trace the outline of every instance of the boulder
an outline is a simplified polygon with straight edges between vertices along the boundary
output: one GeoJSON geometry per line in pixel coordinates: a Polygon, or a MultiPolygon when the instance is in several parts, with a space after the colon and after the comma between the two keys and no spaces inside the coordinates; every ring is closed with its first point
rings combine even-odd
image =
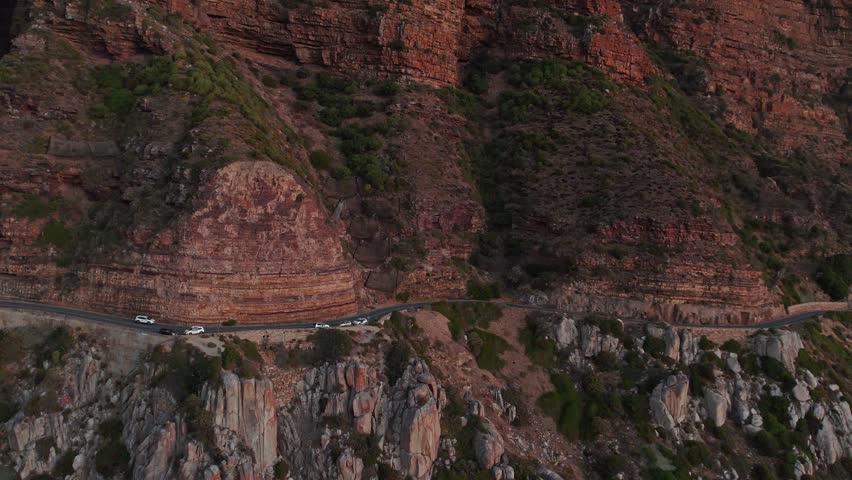
{"type": "Polygon", "coordinates": [[[821,423],[820,428],[817,433],[815,440],[820,460],[826,464],[833,464],[843,456],[843,450],[832,423],[828,417],[824,417],[821,423]]]}
{"type": "Polygon", "coordinates": [[[504,451],[504,443],[501,435],[492,422],[485,418],[479,418],[479,423],[476,428],[473,439],[473,446],[476,459],[482,469],[490,469],[499,463],[504,451]]]}
{"type": "Polygon", "coordinates": [[[680,338],[677,331],[670,327],[664,332],[663,339],[665,342],[665,347],[664,354],[676,362],[680,360],[680,338]]]}
{"type": "Polygon", "coordinates": [[[652,418],[656,424],[668,431],[673,431],[686,417],[687,412],[689,380],[687,376],[682,373],[670,376],[655,387],[650,398],[650,405],[652,418]]]}
{"type": "Polygon", "coordinates": [[[341,480],[361,480],[361,478],[364,466],[362,459],[361,459],[354,455],[352,449],[348,448],[342,452],[337,461],[337,465],[339,474],[338,479],[341,480]]]}
{"type": "Polygon", "coordinates": [[[807,384],[799,382],[792,390],[793,396],[797,401],[801,402],[805,402],[811,399],[810,393],[807,387],[807,384]]]}
{"type": "Polygon", "coordinates": [[[577,341],[578,331],[574,319],[568,317],[563,315],[555,330],[555,335],[558,346],[562,348],[572,345],[577,341]]]}
{"type": "Polygon", "coordinates": [[[715,389],[707,386],[704,390],[704,407],[707,414],[707,417],[717,428],[725,424],[729,405],[727,397],[724,392],[720,392],[715,389]]]}
{"type": "Polygon", "coordinates": [[[684,330],[680,332],[680,361],[685,365],[690,365],[698,358],[700,338],[695,336],[688,330],[684,330]]]}
{"type": "Polygon", "coordinates": [[[815,388],[820,384],[818,380],[808,369],[803,369],[802,372],[805,382],[811,390],[815,388]]]}
{"type": "Polygon", "coordinates": [[[736,353],[729,353],[726,359],[726,365],[728,369],[732,372],[736,374],[740,373],[742,370],[741,366],[738,360],[738,357],[736,353]]]}
{"type": "Polygon", "coordinates": [[[771,357],[783,363],[788,370],[795,371],[795,363],[799,352],[804,346],[800,337],[796,332],[785,330],[771,332],[763,332],[753,337],[752,341],[753,349],[757,355],[771,357]]]}

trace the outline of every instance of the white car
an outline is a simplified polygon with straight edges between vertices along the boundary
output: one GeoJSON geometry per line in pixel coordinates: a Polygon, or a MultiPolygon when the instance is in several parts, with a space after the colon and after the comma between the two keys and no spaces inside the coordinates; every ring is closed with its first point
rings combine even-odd
{"type": "Polygon", "coordinates": [[[338,325],[341,327],[348,327],[353,325],[353,322],[351,321],[345,321],[341,323],[338,325]]]}
{"type": "Polygon", "coordinates": [[[321,329],[324,328],[330,328],[330,325],[329,325],[325,323],[315,323],[314,329],[315,328],[321,329]]]}
{"type": "Polygon", "coordinates": [[[150,317],[146,315],[138,315],[134,318],[134,322],[142,324],[148,324],[150,325],[155,324],[155,319],[150,317]]]}
{"type": "Polygon", "coordinates": [[[361,317],[354,321],[355,326],[356,325],[363,325],[368,323],[368,319],[365,317],[361,317]]]}
{"type": "Polygon", "coordinates": [[[185,330],[184,333],[186,335],[190,335],[203,334],[205,331],[203,327],[199,326],[191,326],[191,327],[185,330]]]}

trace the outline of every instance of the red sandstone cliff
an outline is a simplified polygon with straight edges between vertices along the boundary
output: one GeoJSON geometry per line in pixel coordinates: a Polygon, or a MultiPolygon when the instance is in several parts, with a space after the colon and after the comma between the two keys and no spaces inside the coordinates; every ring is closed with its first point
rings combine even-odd
{"type": "MultiPolygon", "coordinates": [[[[821,175],[830,179],[848,159],[848,109],[828,101],[841,93],[850,61],[848,11],[832,2],[692,2],[588,0],[496,3],[479,0],[378,3],[365,0],[285,7],[274,1],[137,0],[117,10],[102,10],[74,0],[58,6],[35,0],[28,16],[33,31],[17,40],[18,51],[50,63],[51,69],[36,71],[28,84],[2,85],[2,130],[14,133],[0,140],[0,197],[4,201],[0,226],[0,293],[127,312],[148,311],[179,320],[256,322],[332,317],[353,312],[359,303],[386,300],[396,292],[432,298],[462,294],[468,274],[452,263],[476,250],[475,236],[488,228],[463,147],[492,133],[448,109],[433,90],[411,89],[382,112],[399,116],[407,128],[386,147],[400,162],[405,191],[375,195],[355,180],[338,181],[305,165],[312,148],[335,148],[328,129],[309,114],[295,111],[292,95],[263,91],[257,66],[272,74],[303,67],[365,78],[399,78],[412,85],[453,86],[461,84],[465,65],[486,58],[559,58],[581,61],[601,69],[622,86],[611,94],[618,108],[607,118],[558,120],[575,142],[565,145],[549,178],[524,186],[538,202],[518,225],[530,243],[552,236],[589,276],[571,283],[576,304],[659,305],[656,314],[669,318],[747,322],[778,309],[778,296],[757,266],[747,263],[737,231],[748,218],[810,217],[808,224],[832,232],[826,250],[844,251],[843,222],[829,211],[843,192],[827,198],[816,181],[778,187],[772,178],[759,180],[760,194],[774,201],[727,223],[717,213],[726,200],[690,144],[650,102],[633,100],[630,92],[648,90],[647,77],[667,75],[651,58],[664,49],[697,59],[680,87],[718,119],[756,136],[781,156],[800,148],[833,163],[821,175]],[[203,44],[183,21],[212,36],[224,50],[240,52],[258,77],[250,82],[273,111],[267,135],[293,161],[285,167],[245,160],[258,156],[258,137],[235,112],[186,132],[175,118],[188,116],[196,97],[184,95],[142,99],[134,108],[145,112],[142,125],[117,127],[87,118],[93,95],[72,88],[81,65],[136,60],[155,54],[185,55],[187,37],[203,44]],[[115,194],[136,210],[127,237],[119,240],[117,250],[85,265],[62,265],[60,248],[46,244],[43,234],[49,222],[66,218],[77,221],[115,194]],[[640,151],[619,147],[632,164],[630,174],[598,184],[600,175],[575,176],[576,162],[591,160],[598,131],[616,125],[600,143],[639,141],[640,151]],[[575,211],[578,195],[615,184],[627,201],[619,216],[584,217],[575,211]],[[163,226],[146,218],[138,191],[169,184],[164,202],[183,210],[163,226]],[[52,212],[48,218],[28,218],[15,212],[25,194],[72,200],[74,209],[52,212]],[[672,250],[666,258],[644,254],[616,258],[606,251],[613,246],[672,250]],[[56,155],[53,142],[63,138],[87,142],[87,155],[56,155]],[[673,212],[673,204],[697,196],[706,214],[695,218],[673,212]],[[100,161],[97,150],[116,161],[116,171],[93,182],[90,167],[100,161]],[[415,245],[414,264],[404,268],[393,263],[403,243],[415,245]],[[49,35],[67,40],[82,56],[55,49],[49,35]],[[189,178],[200,171],[202,182],[196,193],[189,178]],[[166,161],[188,156],[184,170],[166,161]],[[711,306],[709,317],[701,318],[695,305],[711,306]],[[689,173],[675,175],[667,166],[675,165],[689,173]],[[638,136],[619,136],[624,128],[638,136]]],[[[753,158],[740,154],[730,160],[755,170],[753,158]]],[[[500,79],[484,100],[498,100],[500,79]]]]}

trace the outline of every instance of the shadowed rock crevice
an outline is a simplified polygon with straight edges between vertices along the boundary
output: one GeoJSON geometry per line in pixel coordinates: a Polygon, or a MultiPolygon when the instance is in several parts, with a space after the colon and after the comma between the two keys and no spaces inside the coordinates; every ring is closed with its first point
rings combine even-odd
{"type": "Polygon", "coordinates": [[[15,17],[14,13],[17,5],[17,0],[8,0],[1,5],[0,6],[0,56],[2,56],[9,52],[11,45],[11,34],[13,25],[13,21],[15,17]]]}

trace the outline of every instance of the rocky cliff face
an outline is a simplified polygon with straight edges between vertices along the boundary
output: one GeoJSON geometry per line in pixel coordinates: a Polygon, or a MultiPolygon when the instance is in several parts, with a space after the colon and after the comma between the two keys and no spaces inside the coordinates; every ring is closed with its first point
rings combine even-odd
{"type": "Polygon", "coordinates": [[[399,471],[415,479],[429,479],[438,451],[438,443],[441,433],[440,413],[446,401],[443,390],[434,379],[425,363],[418,361],[408,366],[400,379],[392,387],[383,383],[381,371],[356,360],[345,363],[332,364],[308,370],[298,386],[295,399],[283,408],[280,415],[279,449],[302,478],[334,478],[337,471],[341,477],[360,478],[360,468],[350,452],[334,461],[329,445],[333,443],[344,449],[349,445],[361,449],[365,445],[353,445],[359,441],[353,435],[357,434],[374,438],[381,451],[381,458],[399,471]],[[326,424],[332,419],[341,426],[335,429],[326,424]]]}
{"type": "Polygon", "coordinates": [[[475,1],[443,0],[375,5],[365,1],[328,3],[321,6],[297,3],[288,8],[272,0],[249,4],[240,0],[213,1],[198,5],[188,0],[151,1],[215,33],[225,41],[247,48],[297,61],[301,64],[326,66],[341,71],[353,71],[380,78],[399,76],[435,86],[456,85],[460,79],[457,65],[475,57],[485,44],[498,44],[510,55],[528,57],[558,57],[585,61],[613,72],[619,78],[635,83],[656,70],[634,35],[624,32],[621,5],[616,1],[592,2],[581,1],[549,2],[533,5],[506,5],[475,1]]]}
{"type": "Polygon", "coordinates": [[[222,377],[222,385],[217,388],[211,387],[201,395],[205,398],[205,408],[213,414],[213,424],[216,431],[217,446],[224,451],[235,441],[252,451],[253,467],[260,474],[273,465],[278,458],[277,441],[277,427],[276,404],[270,380],[242,379],[232,373],[225,373],[222,377]]]}
{"type": "Polygon", "coordinates": [[[848,110],[833,111],[831,105],[813,100],[836,94],[848,81],[846,69],[851,59],[847,43],[850,24],[848,5],[836,1],[818,2],[767,2],[755,3],[733,0],[720,2],[698,1],[686,7],[675,2],[630,2],[629,23],[644,37],[678,50],[692,52],[705,61],[691,76],[690,88],[706,97],[716,90],[724,93],[725,101],[721,114],[740,129],[755,134],[762,131],[771,132],[767,137],[782,150],[789,152],[801,147],[814,148],[837,161],[843,157],[842,148],[849,130],[848,110]]]}
{"type": "MultiPolygon", "coordinates": [[[[125,472],[128,478],[153,480],[171,478],[189,479],[214,478],[265,479],[278,457],[276,431],[276,407],[268,380],[242,379],[231,373],[224,373],[219,386],[209,385],[204,388],[205,404],[198,404],[203,409],[191,415],[210,416],[210,437],[204,440],[197,419],[188,419],[186,406],[178,403],[168,386],[158,383],[170,367],[148,363],[135,364],[130,374],[120,371],[109,372],[101,360],[103,347],[92,337],[79,337],[69,353],[53,356],[43,381],[16,380],[23,388],[11,399],[21,407],[4,426],[8,441],[0,445],[0,453],[22,478],[51,473],[74,479],[95,478],[111,472],[125,472]]],[[[8,401],[4,384],[4,409],[8,401]]]]}
{"type": "MultiPolygon", "coordinates": [[[[132,232],[136,243],[149,246],[144,253],[130,253],[121,262],[92,265],[77,274],[78,286],[71,295],[54,289],[39,278],[58,271],[53,267],[34,268],[27,254],[38,242],[38,229],[28,236],[19,234],[9,239],[11,257],[5,266],[7,273],[16,273],[0,286],[4,294],[33,299],[60,300],[131,314],[135,312],[161,312],[171,319],[200,323],[219,323],[224,319],[235,319],[243,323],[263,323],[279,319],[334,318],[352,312],[355,306],[354,278],[340,242],[341,226],[327,223],[327,215],[314,197],[288,172],[275,164],[260,162],[236,162],[217,172],[201,188],[192,213],[173,228],[158,232],[142,231],[132,232]]],[[[7,223],[3,232],[20,231],[20,223],[7,223]]]]}
{"type": "Polygon", "coordinates": [[[807,249],[835,253],[849,250],[848,191],[843,160],[849,157],[848,10],[841,2],[724,2],[586,1],[502,2],[431,0],[375,5],[365,0],[327,2],[142,0],[112,2],[16,2],[15,50],[4,59],[2,164],[0,224],[1,294],[128,313],[144,311],[179,321],[257,323],[343,316],[368,303],[406,297],[445,297],[463,294],[470,272],[456,261],[497,255],[474,265],[519,290],[552,290],[552,298],[568,308],[686,322],[745,324],[782,313],[781,302],[822,295],[807,277],[814,272],[807,249]],[[312,73],[357,77],[359,88],[316,94],[312,73]],[[159,83],[131,65],[171,57],[181,74],[159,83]],[[576,61],[593,68],[571,70],[555,89],[546,79],[551,59],[576,61]],[[402,83],[404,93],[376,99],[379,79],[402,83]],[[390,119],[401,125],[395,138],[379,138],[377,126],[390,119]],[[125,70],[114,79],[96,73],[104,62],[125,70]],[[375,187],[368,177],[392,177],[394,188],[375,187]],[[32,196],[47,204],[48,211],[26,208],[32,196]],[[209,84],[192,76],[203,68],[209,84]]]}

